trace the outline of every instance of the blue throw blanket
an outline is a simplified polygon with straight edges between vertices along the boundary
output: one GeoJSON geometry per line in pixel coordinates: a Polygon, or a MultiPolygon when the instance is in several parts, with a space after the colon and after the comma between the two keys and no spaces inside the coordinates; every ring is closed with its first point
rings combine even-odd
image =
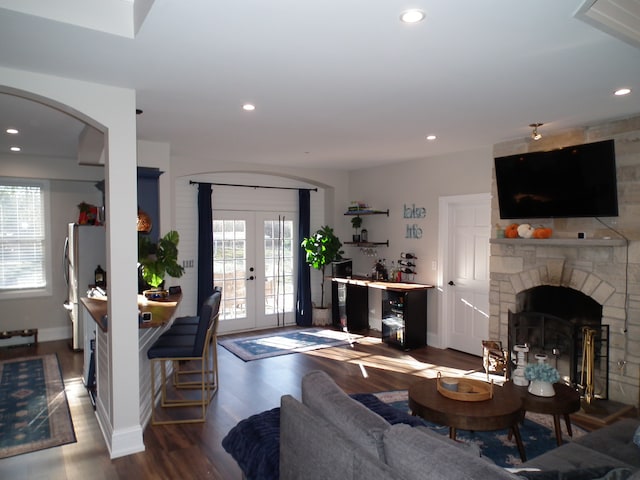
{"type": "MultiPolygon", "coordinates": [[[[253,415],[239,422],[236,426],[232,428],[222,442],[222,446],[236,461],[248,480],[277,480],[279,476],[279,436],[280,408],[270,410],[253,415]]],[[[350,396],[381,416],[391,424],[404,423],[413,426],[424,425],[423,421],[417,417],[412,416],[384,403],[372,394],[355,394],[350,396]]]]}

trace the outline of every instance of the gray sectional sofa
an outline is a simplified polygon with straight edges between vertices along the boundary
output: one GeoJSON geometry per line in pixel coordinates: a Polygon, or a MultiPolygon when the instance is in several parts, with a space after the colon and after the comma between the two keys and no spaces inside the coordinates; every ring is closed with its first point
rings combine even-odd
{"type": "Polygon", "coordinates": [[[286,394],[281,398],[279,444],[279,479],[284,480],[346,480],[481,479],[583,479],[640,480],[640,447],[633,443],[633,436],[639,424],[638,420],[626,420],[596,431],[529,461],[523,467],[537,468],[541,471],[512,473],[479,456],[478,451],[422,427],[411,427],[403,424],[391,425],[378,415],[344,393],[325,372],[313,371],[302,379],[302,402],[286,394]]]}

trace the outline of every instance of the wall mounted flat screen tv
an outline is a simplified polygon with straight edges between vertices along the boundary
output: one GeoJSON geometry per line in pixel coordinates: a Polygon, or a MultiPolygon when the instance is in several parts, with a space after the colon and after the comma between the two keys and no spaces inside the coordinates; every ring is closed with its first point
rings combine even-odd
{"type": "Polygon", "coordinates": [[[604,141],[568,147],[550,151],[529,153],[495,158],[495,171],[500,214],[501,219],[553,218],[566,217],[605,217],[618,216],[617,186],[614,141],[604,141]]]}

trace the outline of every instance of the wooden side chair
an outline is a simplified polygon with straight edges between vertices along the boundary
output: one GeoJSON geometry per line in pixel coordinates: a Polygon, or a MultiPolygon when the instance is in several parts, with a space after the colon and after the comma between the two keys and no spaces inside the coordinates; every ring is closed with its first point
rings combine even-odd
{"type": "Polygon", "coordinates": [[[491,340],[482,340],[483,352],[483,366],[487,376],[487,380],[489,380],[489,373],[499,374],[503,374],[506,381],[508,374],[509,351],[503,349],[501,341],[491,340]]]}
{"type": "Polygon", "coordinates": [[[150,360],[152,396],[152,425],[205,422],[206,410],[218,387],[217,348],[216,343],[221,291],[215,291],[202,306],[198,323],[195,327],[195,334],[187,331],[169,330],[160,336],[146,354],[150,360]],[[199,407],[200,416],[158,421],[156,415],[158,395],[160,397],[159,406],[164,407],[199,407]],[[172,381],[173,390],[170,396],[167,390],[169,377],[172,381]],[[159,364],[160,386],[156,386],[157,379],[156,364],[159,364]],[[195,363],[198,367],[187,370],[182,369],[182,365],[191,365],[195,363]],[[183,389],[201,391],[193,394],[182,394],[183,389]],[[167,364],[173,367],[172,376],[167,375],[167,364]],[[188,375],[191,380],[182,380],[188,375]]]}

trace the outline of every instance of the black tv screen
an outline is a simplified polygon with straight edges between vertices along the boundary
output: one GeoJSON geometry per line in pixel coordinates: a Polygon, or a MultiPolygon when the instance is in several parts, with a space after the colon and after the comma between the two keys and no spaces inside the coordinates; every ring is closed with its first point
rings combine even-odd
{"type": "Polygon", "coordinates": [[[529,153],[495,158],[495,171],[500,214],[501,219],[553,218],[562,217],[603,217],[618,216],[617,186],[614,141],[609,140],[599,142],[568,147],[550,151],[529,153]]]}

